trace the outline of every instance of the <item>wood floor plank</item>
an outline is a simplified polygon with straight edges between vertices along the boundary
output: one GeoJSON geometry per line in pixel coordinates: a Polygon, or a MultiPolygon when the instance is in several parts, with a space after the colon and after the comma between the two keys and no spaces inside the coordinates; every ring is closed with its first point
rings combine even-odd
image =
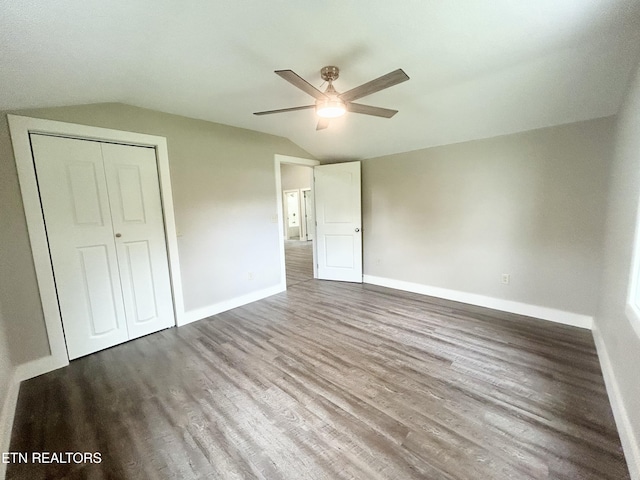
{"type": "Polygon", "coordinates": [[[313,279],[312,247],[313,241],[285,240],[285,258],[286,270],[287,286],[291,286],[300,283],[308,281],[313,279]]]}
{"type": "Polygon", "coordinates": [[[310,242],[296,242],[294,256],[287,247],[288,291],[181,328],[162,331],[72,362],[69,367],[22,383],[11,441],[11,452],[101,452],[102,464],[9,464],[7,479],[246,479],[269,480],[339,479],[534,480],[625,480],[629,478],[590,332],[552,323],[374,286],[312,280],[310,242]]]}

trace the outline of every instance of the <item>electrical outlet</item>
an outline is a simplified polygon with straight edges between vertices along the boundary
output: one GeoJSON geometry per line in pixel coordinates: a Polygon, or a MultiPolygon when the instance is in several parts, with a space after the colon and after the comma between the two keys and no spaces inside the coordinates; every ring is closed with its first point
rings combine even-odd
{"type": "Polygon", "coordinates": [[[253,272],[248,272],[248,279],[249,281],[253,281],[255,276],[253,272]]]}
{"type": "Polygon", "coordinates": [[[507,273],[503,274],[502,273],[501,279],[501,283],[504,284],[509,284],[510,282],[510,274],[505,274],[507,273]]]}

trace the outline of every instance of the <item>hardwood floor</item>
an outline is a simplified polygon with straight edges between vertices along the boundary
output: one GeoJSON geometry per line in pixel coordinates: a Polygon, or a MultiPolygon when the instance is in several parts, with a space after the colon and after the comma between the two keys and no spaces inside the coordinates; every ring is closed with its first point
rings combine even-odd
{"type": "Polygon", "coordinates": [[[303,282],[308,281],[313,279],[313,254],[312,250],[313,246],[313,241],[307,241],[285,240],[285,258],[287,281],[287,287],[303,282]]]}
{"type": "Polygon", "coordinates": [[[373,286],[308,280],[294,285],[286,292],[178,329],[169,329],[72,362],[69,367],[22,383],[10,451],[101,452],[102,464],[69,465],[11,464],[7,479],[103,478],[124,479],[410,479],[459,480],[544,479],[615,480],[629,479],[590,332],[579,329],[373,286]]]}

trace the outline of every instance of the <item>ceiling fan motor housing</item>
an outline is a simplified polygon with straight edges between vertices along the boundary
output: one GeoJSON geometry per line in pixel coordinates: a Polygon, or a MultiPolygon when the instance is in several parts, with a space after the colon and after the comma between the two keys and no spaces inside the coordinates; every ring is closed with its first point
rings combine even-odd
{"type": "Polygon", "coordinates": [[[339,68],[334,66],[326,66],[321,69],[321,75],[324,80],[328,82],[328,86],[325,92],[326,98],[316,100],[316,112],[319,117],[324,118],[336,118],[342,116],[346,111],[346,104],[338,97],[338,93],[333,86],[332,82],[339,77],[339,68]]]}
{"type": "Polygon", "coordinates": [[[339,68],[335,66],[326,66],[321,69],[321,78],[326,81],[331,82],[335,81],[339,76],[339,68]]]}

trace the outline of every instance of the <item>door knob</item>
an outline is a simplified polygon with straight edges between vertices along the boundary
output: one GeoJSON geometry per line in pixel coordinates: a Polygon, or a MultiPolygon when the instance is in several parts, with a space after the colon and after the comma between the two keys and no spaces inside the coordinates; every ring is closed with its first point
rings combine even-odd
{"type": "Polygon", "coordinates": [[[122,236],[121,233],[116,233],[115,236],[116,238],[120,238],[122,236]]]}
{"type": "Polygon", "coordinates": [[[355,231],[356,233],[360,231],[360,228],[355,228],[355,231]]]}

